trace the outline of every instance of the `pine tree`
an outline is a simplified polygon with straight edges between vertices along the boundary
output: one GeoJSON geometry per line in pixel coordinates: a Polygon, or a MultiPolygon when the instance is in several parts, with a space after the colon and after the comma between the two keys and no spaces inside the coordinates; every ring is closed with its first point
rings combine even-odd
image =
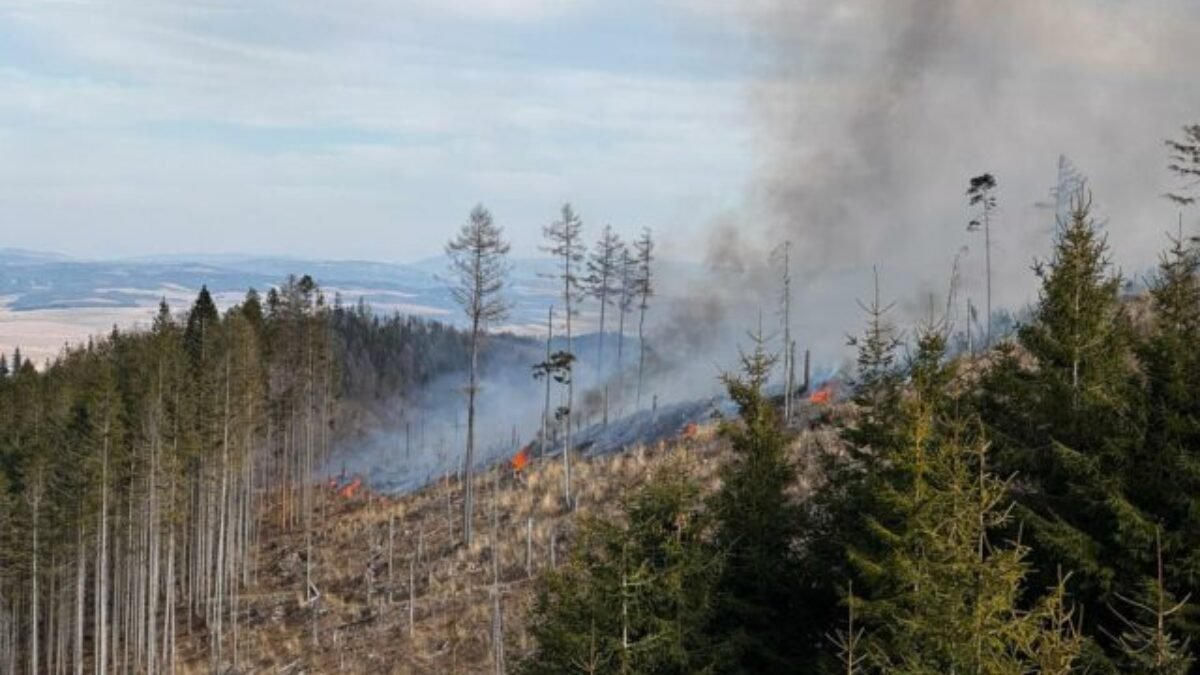
{"type": "Polygon", "coordinates": [[[1014,348],[1002,349],[982,384],[978,407],[998,443],[997,462],[1001,472],[1018,474],[1023,497],[1018,514],[1029,530],[1042,585],[1049,586],[1055,581],[1047,575],[1060,565],[1073,572],[1075,597],[1085,606],[1086,634],[1096,637],[1095,624],[1113,593],[1137,584],[1152,554],[1154,529],[1151,519],[1130,497],[1127,480],[1143,434],[1142,405],[1134,371],[1132,326],[1119,297],[1121,278],[1111,270],[1106,240],[1091,216],[1091,198],[1080,194],[1073,200],[1071,218],[1056,234],[1053,258],[1034,267],[1043,285],[1031,321],[1018,331],[1021,355],[1014,348]]]}
{"type": "MultiPolygon", "coordinates": [[[[1171,248],[1161,256],[1158,273],[1150,288],[1154,325],[1139,346],[1138,353],[1146,388],[1146,433],[1142,443],[1135,447],[1128,472],[1131,500],[1162,528],[1162,544],[1169,579],[1200,579],[1200,449],[1200,356],[1195,349],[1200,340],[1200,254],[1194,241],[1185,241],[1181,232],[1170,238],[1171,248]]],[[[1196,622],[1200,607],[1187,601],[1172,620],[1181,626],[1193,644],[1200,640],[1200,626],[1196,622]]]]}
{"type": "Polygon", "coordinates": [[[1072,628],[1062,625],[1062,598],[1028,611],[1019,607],[1029,569],[1028,548],[1021,544],[995,545],[992,535],[1010,526],[1009,485],[990,472],[988,443],[964,424],[936,423],[930,403],[915,398],[905,403],[911,421],[906,430],[907,449],[892,456],[887,480],[876,482],[883,503],[891,506],[891,512],[871,520],[871,532],[882,545],[875,557],[856,550],[850,554],[869,595],[854,600],[868,628],[868,650],[876,667],[885,672],[1011,674],[1031,672],[1034,665],[1053,659],[1074,661],[1081,646],[1072,628]]]}
{"type": "Polygon", "coordinates": [[[722,378],[730,397],[738,408],[740,418],[723,422],[720,433],[732,447],[733,459],[721,469],[721,489],[712,497],[711,508],[716,522],[715,543],[724,561],[716,592],[716,607],[708,630],[717,651],[717,673],[790,673],[801,650],[798,615],[801,573],[795,548],[800,538],[800,510],[789,493],[798,475],[787,455],[789,440],[768,397],[763,392],[776,358],[767,353],[761,330],[751,335],[754,350],[742,354],[740,374],[726,374],[722,378]]]}
{"type": "Polygon", "coordinates": [[[194,367],[199,367],[205,359],[205,344],[213,327],[219,323],[219,313],[205,284],[201,289],[188,315],[184,336],[185,348],[194,367]]]}
{"type": "Polygon", "coordinates": [[[1191,194],[1200,182],[1200,124],[1186,125],[1182,128],[1183,135],[1180,140],[1167,140],[1166,144],[1170,153],[1168,169],[1185,182],[1177,191],[1165,195],[1172,201],[1182,206],[1190,205],[1196,203],[1196,197],[1191,194]]]}
{"type": "Polygon", "coordinates": [[[578,673],[613,674],[690,674],[707,672],[709,652],[700,627],[710,611],[712,581],[719,565],[706,541],[709,524],[695,486],[678,470],[666,469],[624,501],[623,518],[615,521],[596,518],[585,519],[576,536],[568,563],[546,573],[539,583],[529,630],[537,645],[518,670],[528,675],[578,673]]]}
{"type": "Polygon", "coordinates": [[[1188,598],[1176,602],[1167,588],[1161,540],[1156,536],[1156,576],[1146,582],[1143,595],[1136,599],[1117,594],[1117,599],[1124,609],[1112,608],[1122,626],[1120,634],[1111,636],[1124,657],[1123,672],[1145,675],[1186,675],[1191,671],[1194,660],[1188,652],[1188,640],[1180,640],[1172,634],[1169,622],[1187,606],[1188,598]]]}
{"type": "Polygon", "coordinates": [[[859,306],[867,316],[867,322],[862,335],[849,337],[847,344],[857,350],[855,377],[851,383],[854,389],[853,399],[859,410],[859,414],[852,428],[846,430],[844,435],[851,444],[851,452],[861,461],[871,463],[871,456],[886,448],[892,442],[891,435],[895,429],[903,375],[896,353],[901,343],[900,338],[887,316],[894,304],[883,304],[880,298],[878,271],[873,274],[874,294],[870,303],[858,302],[859,306]]]}

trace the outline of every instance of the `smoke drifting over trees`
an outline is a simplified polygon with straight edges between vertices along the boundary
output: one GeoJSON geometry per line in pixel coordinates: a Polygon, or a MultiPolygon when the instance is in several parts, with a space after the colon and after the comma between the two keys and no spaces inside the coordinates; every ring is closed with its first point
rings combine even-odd
{"type": "Polygon", "coordinates": [[[959,304],[984,305],[985,269],[983,240],[961,231],[968,214],[961,187],[968,178],[988,170],[1001,184],[993,232],[994,307],[1018,307],[1032,299],[1029,261],[1047,253],[1055,215],[1035,205],[1052,198],[1060,154],[1070,158],[1102,199],[1096,205],[1100,219],[1122,224],[1110,233],[1121,266],[1136,273],[1153,266],[1157,237],[1175,221],[1176,207],[1158,196],[1179,187],[1164,164],[1163,139],[1180,137],[1180,123],[1192,119],[1200,90],[1187,65],[1200,60],[1200,6],[1183,0],[1113,3],[1092,0],[984,2],[968,0],[854,0],[839,2],[765,0],[728,6],[742,21],[759,66],[749,97],[761,162],[741,213],[717,220],[709,230],[708,261],[734,290],[709,292],[684,309],[679,321],[701,314],[749,326],[758,307],[746,301],[746,289],[758,291],[765,307],[773,281],[760,272],[770,250],[784,240],[794,242],[799,317],[809,320],[795,327],[800,346],[818,334],[841,333],[853,325],[852,298],[869,294],[870,278],[862,271],[877,263],[885,288],[905,288],[897,307],[910,319],[927,313],[930,292],[944,299],[954,256],[965,244],[959,304]]]}

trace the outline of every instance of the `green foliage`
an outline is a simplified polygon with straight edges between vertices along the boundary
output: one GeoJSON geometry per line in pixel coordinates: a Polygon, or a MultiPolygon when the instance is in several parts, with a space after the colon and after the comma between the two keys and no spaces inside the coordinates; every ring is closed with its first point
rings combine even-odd
{"type": "Polygon", "coordinates": [[[936,434],[933,419],[924,403],[914,402],[907,451],[893,458],[904,470],[891,472],[898,480],[878,486],[885,492],[884,501],[893,505],[892,524],[876,519],[870,524],[885,553],[874,559],[853,551],[850,557],[873,593],[870,598],[853,599],[870,628],[870,654],[881,671],[900,673],[1027,673],[1041,661],[1071,661],[1080,648],[1069,632],[1050,639],[1043,633],[1067,630],[1065,626],[1053,627],[1062,611],[1061,601],[1032,611],[1021,610],[1020,601],[1028,568],[1028,548],[1019,543],[996,545],[991,535],[1006,528],[1012,520],[1008,484],[989,472],[987,442],[960,425],[936,434]]]}
{"type": "MultiPolygon", "coordinates": [[[[1020,350],[1012,346],[998,351],[977,398],[980,411],[998,441],[1002,469],[1020,474],[1020,516],[1031,535],[1041,580],[1048,582],[1047,572],[1060,566],[1073,571],[1073,595],[1086,607],[1084,632],[1108,653],[1092,649],[1090,665],[1098,671],[1115,668],[1119,651],[1110,608],[1118,599],[1139,597],[1154,568],[1156,528],[1162,524],[1167,563],[1175,578],[1186,579],[1197,549],[1195,443],[1200,437],[1197,419],[1195,339],[1200,322],[1194,253],[1178,239],[1164,257],[1152,291],[1154,322],[1150,335],[1139,342],[1119,294],[1121,278],[1111,271],[1106,242],[1090,215],[1090,201],[1079,195],[1074,201],[1070,220],[1059,229],[1053,259],[1036,268],[1043,285],[1033,320],[1019,331],[1020,350]]],[[[1175,627],[1184,626],[1195,611],[1188,605],[1170,620],[1175,627]]]]}
{"type": "Polygon", "coordinates": [[[1187,607],[1187,599],[1177,602],[1167,589],[1160,539],[1156,539],[1157,571],[1155,578],[1146,581],[1137,599],[1118,594],[1116,598],[1122,608],[1112,607],[1113,614],[1118,618],[1121,627],[1119,636],[1109,633],[1118,648],[1123,672],[1150,675],[1185,675],[1191,671],[1194,659],[1189,652],[1189,639],[1178,639],[1170,630],[1169,621],[1187,607]]]}
{"type": "Polygon", "coordinates": [[[625,501],[622,520],[587,519],[579,527],[568,563],[541,578],[530,627],[538,647],[518,669],[529,675],[562,675],[570,673],[625,673],[686,674],[706,672],[708,653],[700,629],[710,610],[710,594],[718,562],[705,541],[709,527],[696,487],[677,471],[666,470],[625,501]]]}
{"type": "Polygon", "coordinates": [[[796,550],[801,534],[799,509],[791,492],[797,473],[787,457],[788,436],[782,428],[770,399],[763,392],[775,359],[765,351],[762,334],[756,334],[753,351],[742,355],[742,373],[722,377],[730,396],[739,409],[739,419],[722,423],[721,432],[733,451],[733,458],[721,471],[721,488],[713,497],[710,505],[716,521],[715,541],[724,562],[716,593],[716,609],[709,626],[716,649],[719,673],[760,673],[789,672],[803,646],[798,619],[801,578],[796,550]]]}
{"type": "MultiPolygon", "coordinates": [[[[1138,486],[1133,498],[1164,527],[1164,546],[1170,578],[1191,580],[1200,579],[1200,485],[1200,353],[1197,349],[1200,340],[1200,258],[1195,243],[1178,236],[1171,238],[1171,247],[1161,258],[1158,273],[1150,289],[1154,321],[1152,331],[1139,346],[1139,356],[1146,382],[1147,425],[1145,442],[1138,450],[1131,468],[1131,484],[1138,486]]],[[[1183,614],[1195,616],[1196,608],[1188,608],[1183,614]]]]}
{"type": "Polygon", "coordinates": [[[856,459],[869,464],[876,452],[892,443],[903,380],[903,372],[898,359],[897,351],[901,343],[900,337],[887,316],[893,305],[884,305],[880,299],[878,277],[876,273],[873,299],[868,303],[858,303],[868,318],[863,333],[849,338],[848,345],[857,349],[856,373],[852,384],[855,390],[854,401],[860,412],[853,427],[845,430],[844,434],[856,459]]]}
{"type": "MultiPolygon", "coordinates": [[[[74,607],[85,640],[96,643],[100,620],[106,622],[109,649],[132,632],[174,629],[174,616],[162,609],[190,590],[187,575],[203,569],[212,588],[205,599],[188,598],[218,645],[229,596],[241,577],[258,519],[251,516],[251,490],[278,490],[295,523],[301,481],[287,482],[308,472],[324,456],[317,432],[329,417],[334,390],[328,315],[314,282],[291,279],[275,293],[270,317],[254,309],[254,295],[222,317],[207,290],[202,290],[181,325],[164,301],[148,331],[120,333],[67,349],[41,372],[29,367],[0,381],[0,624],[7,614],[27,624],[10,648],[28,657],[36,634],[43,646],[54,642],[47,606],[74,607]],[[135,573],[145,586],[141,599],[145,623],[116,623],[119,583],[134,584],[135,573]],[[252,470],[268,466],[276,469],[259,478],[252,470]],[[34,623],[32,608],[35,596],[42,610],[34,623]]],[[[149,653],[157,638],[144,643],[149,653]]]]}
{"type": "Polygon", "coordinates": [[[1178,191],[1168,193],[1165,197],[1182,206],[1192,205],[1197,201],[1193,193],[1200,180],[1200,124],[1193,124],[1182,127],[1183,136],[1178,140],[1166,140],[1169,153],[1168,169],[1183,181],[1178,191]]]}

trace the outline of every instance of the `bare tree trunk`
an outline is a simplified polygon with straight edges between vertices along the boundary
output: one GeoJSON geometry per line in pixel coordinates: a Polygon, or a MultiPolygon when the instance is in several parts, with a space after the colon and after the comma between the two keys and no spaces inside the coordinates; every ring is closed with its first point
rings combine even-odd
{"type": "Polygon", "coordinates": [[[644,326],[646,311],[647,307],[643,304],[640,311],[639,326],[638,330],[639,348],[638,382],[636,400],[636,406],[640,411],[640,403],[642,396],[644,372],[645,354],[644,326]]]}
{"type": "MultiPolygon", "coordinates": [[[[567,510],[573,510],[573,502],[571,488],[570,454],[572,449],[572,429],[571,418],[574,412],[573,401],[574,380],[575,376],[572,371],[567,381],[567,400],[566,431],[563,451],[564,465],[564,497],[567,510]]],[[[573,354],[572,341],[572,309],[570,281],[571,277],[570,266],[570,257],[569,253],[565,258],[566,279],[564,296],[566,313],[566,350],[568,354],[573,354]]]]}
{"type": "MultiPolygon", "coordinates": [[[[549,430],[550,410],[551,388],[551,376],[548,371],[545,375],[545,398],[544,409],[542,419],[542,431],[540,453],[543,457],[549,446],[549,430]]],[[[553,305],[548,310],[546,349],[546,363],[549,364],[551,359],[551,345],[553,334],[553,329],[552,325],[553,317],[553,305]]]]}
{"type": "Polygon", "coordinates": [[[992,343],[992,281],[991,258],[990,231],[990,209],[985,206],[984,213],[985,247],[986,267],[986,309],[987,313],[986,322],[986,340],[985,347],[990,348],[992,343]]]}
{"type": "Polygon", "coordinates": [[[107,675],[107,669],[108,592],[108,474],[110,422],[106,419],[105,423],[102,456],[100,524],[99,531],[99,550],[97,612],[97,652],[96,671],[98,675],[107,675]]]}
{"type": "Polygon", "coordinates": [[[409,583],[409,623],[408,630],[410,640],[414,637],[415,631],[415,578],[416,556],[414,556],[410,558],[409,583]]]}
{"type": "Polygon", "coordinates": [[[73,661],[75,675],[83,675],[84,667],[84,636],[86,581],[86,556],[84,542],[83,519],[81,518],[78,526],[77,537],[76,572],[74,629],[75,627],[73,661]]]}
{"type": "MultiPolygon", "coordinates": [[[[30,633],[29,643],[30,647],[30,672],[35,674],[40,672],[39,667],[39,576],[39,533],[41,490],[40,484],[34,484],[30,504],[32,511],[32,553],[31,586],[30,633]]],[[[40,476],[35,476],[34,480],[40,482],[40,476]]]]}
{"type": "Polygon", "coordinates": [[[468,388],[468,409],[466,450],[463,470],[464,482],[463,529],[464,544],[469,548],[472,542],[473,528],[472,520],[474,493],[474,455],[476,403],[476,396],[478,388],[478,349],[481,326],[479,314],[477,312],[472,320],[470,366],[468,388]]]}

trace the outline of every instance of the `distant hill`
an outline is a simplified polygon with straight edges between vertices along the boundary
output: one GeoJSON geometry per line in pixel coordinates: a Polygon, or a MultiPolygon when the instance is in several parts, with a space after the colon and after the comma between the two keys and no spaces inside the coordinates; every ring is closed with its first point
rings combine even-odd
{"type": "MultiPolygon", "coordinates": [[[[444,282],[448,261],[443,255],[407,264],[352,260],[316,260],[282,256],[173,254],[101,260],[75,258],[50,252],[0,248],[0,354],[19,347],[38,364],[55,355],[65,343],[76,343],[115,327],[147,326],[160,299],[164,299],[178,312],[190,306],[201,286],[206,285],[222,308],[236,303],[251,287],[263,291],[282,282],[288,275],[311,275],[319,282],[331,303],[338,297],[345,305],[363,301],[382,314],[392,312],[438,319],[461,327],[463,319],[444,282]]],[[[492,329],[517,334],[543,334],[547,307],[561,304],[553,259],[517,258],[512,260],[512,272],[507,296],[514,304],[508,320],[492,329]]],[[[663,262],[659,271],[681,279],[700,270],[698,264],[663,262]]],[[[577,319],[577,335],[594,329],[593,307],[585,307],[577,319]]]]}
{"type": "MultiPolygon", "coordinates": [[[[351,260],[315,260],[281,257],[218,255],[188,256],[177,255],[108,260],[83,260],[52,253],[0,248],[0,297],[9,312],[104,308],[133,308],[154,305],[163,296],[175,305],[190,299],[203,284],[228,303],[251,287],[263,290],[277,284],[289,274],[312,274],[331,297],[336,294],[349,304],[361,299],[381,310],[431,316],[443,316],[452,322],[458,320],[443,278],[447,260],[439,257],[412,264],[401,264],[351,260]]],[[[546,260],[514,260],[512,324],[540,323],[544,307],[553,301],[554,288],[550,280],[538,275],[550,270],[546,260]]]]}

